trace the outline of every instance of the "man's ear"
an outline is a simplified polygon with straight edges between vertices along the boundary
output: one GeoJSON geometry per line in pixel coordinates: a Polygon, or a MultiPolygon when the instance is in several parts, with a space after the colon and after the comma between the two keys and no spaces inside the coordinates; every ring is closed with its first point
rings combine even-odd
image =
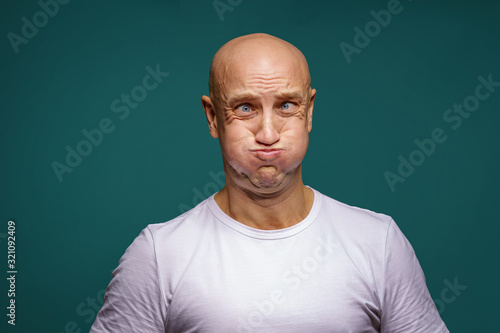
{"type": "Polygon", "coordinates": [[[307,122],[308,132],[311,132],[312,128],[312,120],[314,104],[316,93],[316,89],[312,89],[311,92],[309,103],[309,106],[307,112],[307,122]]]}
{"type": "Polygon", "coordinates": [[[202,96],[201,102],[206,115],[210,133],[213,138],[218,138],[218,131],[217,122],[216,111],[214,106],[209,96],[202,96]]]}

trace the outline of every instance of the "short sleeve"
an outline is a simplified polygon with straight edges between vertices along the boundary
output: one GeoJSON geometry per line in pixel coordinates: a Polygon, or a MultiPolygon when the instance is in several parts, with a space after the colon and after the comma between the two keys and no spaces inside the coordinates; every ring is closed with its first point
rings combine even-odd
{"type": "Polygon", "coordinates": [[[159,281],[153,236],[149,228],[145,228],[127,249],[121,258],[118,266],[113,272],[113,277],[105,293],[103,305],[89,333],[118,332],[132,332],[136,333],[145,332],[152,333],[165,331],[166,306],[163,298],[159,281]]]}
{"type": "Polygon", "coordinates": [[[411,333],[438,333],[449,332],[441,318],[427,288],[424,274],[413,249],[409,242],[392,219],[388,228],[385,255],[385,276],[381,328],[381,333],[394,333],[398,332],[411,333]]]}

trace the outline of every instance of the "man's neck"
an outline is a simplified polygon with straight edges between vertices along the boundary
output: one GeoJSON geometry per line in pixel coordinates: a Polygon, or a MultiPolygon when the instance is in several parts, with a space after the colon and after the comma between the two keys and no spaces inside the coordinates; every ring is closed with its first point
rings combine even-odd
{"type": "Polygon", "coordinates": [[[244,224],[254,228],[268,230],[280,229],[290,227],[303,220],[308,214],[312,206],[314,199],[314,194],[312,190],[304,185],[301,178],[292,186],[288,186],[280,191],[275,193],[263,195],[256,193],[249,193],[239,188],[226,183],[223,189],[215,195],[214,199],[220,208],[228,215],[234,219],[244,224]]]}

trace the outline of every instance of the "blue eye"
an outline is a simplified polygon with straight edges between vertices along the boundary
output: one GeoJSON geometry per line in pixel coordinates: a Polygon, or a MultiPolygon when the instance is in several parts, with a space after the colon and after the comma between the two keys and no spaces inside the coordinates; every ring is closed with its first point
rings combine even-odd
{"type": "Polygon", "coordinates": [[[251,111],[251,107],[247,104],[244,104],[238,107],[238,110],[239,108],[242,112],[247,113],[251,111]]]}
{"type": "Polygon", "coordinates": [[[287,102],[286,102],[281,105],[281,109],[285,110],[289,110],[292,106],[291,103],[287,102]]]}

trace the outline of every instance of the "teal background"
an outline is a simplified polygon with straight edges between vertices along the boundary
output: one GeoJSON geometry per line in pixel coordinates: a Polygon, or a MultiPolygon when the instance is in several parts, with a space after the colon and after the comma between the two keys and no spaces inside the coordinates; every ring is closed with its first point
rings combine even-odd
{"type": "Polygon", "coordinates": [[[6,35],[11,32],[21,35],[22,17],[30,19],[41,7],[34,1],[4,2],[0,16],[1,46],[0,153],[0,250],[1,275],[6,277],[7,221],[15,220],[17,249],[16,326],[7,325],[4,312],[8,302],[6,278],[0,284],[1,332],[87,332],[102,301],[102,295],[124,250],[147,224],[168,221],[220,188],[208,173],[222,171],[218,142],[210,137],[199,98],[207,92],[209,62],[219,47],[232,38],[254,32],[267,32],[291,42],[304,52],[310,66],[313,87],[318,90],[309,149],[303,167],[305,183],[340,201],[393,216],[413,246],[426,275],[428,287],[434,299],[439,300],[447,279],[468,287],[440,313],[451,332],[498,332],[499,266],[498,216],[500,92],[499,88],[455,131],[442,118],[444,111],[473,94],[480,75],[500,81],[500,4],[492,1],[401,1],[402,10],[348,64],[339,46],[342,41],[353,45],[354,29],[373,20],[369,11],[387,9],[387,1],[243,1],[219,17],[211,1],[89,1],[60,4],[59,12],[15,53],[6,35]],[[449,138],[392,192],[382,174],[397,171],[398,155],[406,157],[416,148],[414,140],[427,138],[435,127],[442,128],[449,138]],[[81,131],[95,129],[102,118],[110,118],[116,128],[59,183],[51,164],[54,160],[65,164],[66,144],[74,148],[84,138],[81,131]],[[142,82],[147,66],[156,67],[171,74],[122,120],[111,110],[110,103],[142,82]]]}

